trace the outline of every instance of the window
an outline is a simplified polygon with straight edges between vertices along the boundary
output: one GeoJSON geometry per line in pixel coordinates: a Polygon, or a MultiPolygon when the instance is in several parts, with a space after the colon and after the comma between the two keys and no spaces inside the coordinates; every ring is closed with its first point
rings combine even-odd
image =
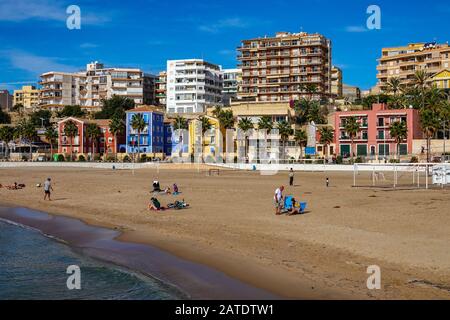
{"type": "Polygon", "coordinates": [[[384,118],[378,118],[378,126],[382,127],[383,125],[384,127],[384,118]]]}
{"type": "Polygon", "coordinates": [[[408,153],[408,148],[407,144],[400,144],[399,147],[399,151],[400,155],[407,155],[408,153]]]}
{"type": "Polygon", "coordinates": [[[387,144],[379,144],[379,155],[382,156],[388,156],[390,151],[390,146],[387,144]]]}
{"type": "Polygon", "coordinates": [[[363,144],[365,145],[360,144],[358,145],[357,146],[357,155],[360,156],[367,156],[367,145],[363,144]]]}
{"type": "Polygon", "coordinates": [[[378,130],[378,134],[377,138],[383,140],[381,139],[385,139],[385,135],[384,130],[378,130]]]}
{"type": "Polygon", "coordinates": [[[368,140],[368,132],[367,131],[363,131],[362,134],[362,139],[364,140],[368,140]]]}
{"type": "Polygon", "coordinates": [[[350,145],[346,144],[340,146],[341,156],[345,157],[350,155],[350,145]]]}

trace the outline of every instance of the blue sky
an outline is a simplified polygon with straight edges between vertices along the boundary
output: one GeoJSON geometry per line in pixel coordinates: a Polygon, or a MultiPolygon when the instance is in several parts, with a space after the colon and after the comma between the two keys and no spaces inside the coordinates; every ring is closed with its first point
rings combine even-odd
{"type": "Polygon", "coordinates": [[[166,59],[203,58],[227,68],[236,67],[236,47],[240,45],[240,40],[273,34],[279,31],[322,33],[333,41],[333,63],[344,70],[344,82],[367,89],[376,84],[376,60],[380,55],[382,47],[403,45],[409,42],[427,42],[436,41],[444,43],[450,40],[449,24],[450,4],[447,0],[419,1],[415,0],[342,0],[338,1],[322,0],[280,0],[276,1],[258,0],[199,0],[195,1],[163,0],[96,1],[64,0],[0,0],[0,88],[13,89],[27,82],[36,82],[40,73],[48,71],[74,71],[83,69],[86,63],[97,60],[109,66],[140,67],[146,72],[155,73],[165,68],[166,59]],[[373,4],[380,5],[382,24],[381,30],[370,30],[366,29],[367,7],[373,4]],[[66,26],[66,8],[71,4],[81,7],[81,30],[69,30],[66,26]]]}

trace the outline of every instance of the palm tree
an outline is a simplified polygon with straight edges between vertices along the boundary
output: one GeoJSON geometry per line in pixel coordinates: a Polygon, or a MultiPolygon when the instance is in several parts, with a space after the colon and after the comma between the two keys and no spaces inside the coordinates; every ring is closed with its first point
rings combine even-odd
{"type": "Polygon", "coordinates": [[[396,147],[396,151],[398,159],[400,158],[400,154],[399,149],[400,143],[407,139],[408,129],[405,121],[398,121],[393,123],[392,123],[390,127],[390,133],[391,137],[395,139],[397,145],[396,147]]]}
{"type": "Polygon", "coordinates": [[[325,156],[327,159],[329,155],[328,152],[328,147],[334,140],[334,134],[333,130],[329,127],[323,127],[319,129],[320,133],[320,142],[323,146],[324,145],[325,156]]]}
{"type": "Polygon", "coordinates": [[[110,120],[109,124],[109,128],[111,132],[114,136],[114,148],[115,160],[117,163],[117,137],[118,135],[122,135],[125,131],[125,124],[124,120],[120,117],[114,115],[110,120]]]}
{"type": "Polygon", "coordinates": [[[396,77],[391,77],[387,82],[388,90],[386,90],[390,93],[393,93],[393,95],[397,95],[397,94],[401,89],[401,82],[400,78],[396,77]]]}
{"type": "Polygon", "coordinates": [[[22,139],[28,140],[30,149],[30,160],[32,160],[32,144],[33,140],[36,136],[36,130],[32,122],[23,118],[22,118],[17,127],[18,133],[22,139]]]}
{"type": "Polygon", "coordinates": [[[219,114],[218,119],[222,128],[226,129],[230,129],[234,128],[235,123],[235,119],[232,111],[231,110],[227,110],[225,111],[221,111],[219,114]]]}
{"type": "MultiPolygon", "coordinates": [[[[174,128],[175,132],[176,130],[188,130],[189,126],[188,120],[178,115],[175,118],[174,128]]],[[[181,131],[180,131],[179,138],[180,149],[179,150],[179,155],[180,159],[182,157],[183,149],[181,144],[182,144],[183,137],[181,131]]]]}
{"type": "MultiPolygon", "coordinates": [[[[92,146],[92,150],[91,161],[94,161],[95,159],[96,150],[95,147],[95,143],[101,135],[102,133],[100,127],[95,123],[89,123],[87,126],[86,131],[86,135],[90,138],[92,146]]],[[[105,142],[105,147],[106,145],[106,140],[105,142]]]]}
{"type": "Polygon", "coordinates": [[[5,147],[5,157],[9,150],[9,143],[14,137],[14,128],[9,126],[3,126],[1,127],[0,128],[0,141],[2,141],[5,147]]]}
{"type": "Polygon", "coordinates": [[[439,115],[434,112],[433,110],[429,109],[423,109],[420,113],[420,120],[422,128],[427,140],[427,161],[429,164],[430,160],[431,139],[435,134],[438,129],[439,129],[441,124],[440,121],[439,115]]]}
{"type": "Polygon", "coordinates": [[[222,112],[222,107],[220,106],[216,106],[212,112],[213,116],[217,118],[219,118],[222,112]]]}
{"type": "Polygon", "coordinates": [[[75,123],[74,121],[70,120],[66,122],[64,126],[64,134],[68,137],[70,138],[71,152],[70,151],[71,160],[73,160],[73,145],[74,139],[78,134],[78,127],[75,123]]]}
{"type": "MultiPolygon", "coordinates": [[[[271,116],[263,116],[259,119],[258,124],[258,130],[263,130],[264,132],[264,137],[267,143],[267,132],[269,132],[273,129],[274,125],[271,116]]],[[[259,157],[259,153],[261,152],[258,152],[258,159],[259,157]]],[[[266,152],[266,151],[267,150],[263,151],[266,152]]]]}
{"type": "Polygon", "coordinates": [[[286,160],[285,158],[286,153],[285,151],[286,143],[289,139],[289,137],[293,134],[293,130],[290,125],[287,121],[282,121],[278,123],[277,128],[279,131],[280,139],[281,137],[283,155],[283,159],[286,160]]]}
{"type": "Polygon", "coordinates": [[[132,116],[131,123],[130,123],[133,130],[137,131],[138,141],[137,140],[138,146],[138,159],[140,159],[140,140],[141,132],[144,131],[147,126],[147,124],[144,119],[143,114],[139,113],[132,116]]]}
{"type": "Polygon", "coordinates": [[[200,116],[198,119],[199,123],[200,121],[202,135],[201,140],[202,138],[201,143],[202,150],[201,152],[203,156],[204,149],[204,145],[205,141],[204,137],[206,132],[212,129],[212,125],[208,117],[204,116],[200,116]]]}
{"type": "Polygon", "coordinates": [[[306,131],[302,130],[299,130],[295,132],[294,137],[295,142],[299,145],[300,149],[300,158],[299,160],[303,158],[303,148],[307,146],[307,143],[308,139],[306,131]]]}
{"type": "Polygon", "coordinates": [[[357,120],[356,117],[348,117],[346,121],[345,126],[345,130],[348,134],[351,140],[351,157],[353,163],[354,157],[354,140],[358,133],[360,129],[360,125],[357,120]]]}
{"type": "Polygon", "coordinates": [[[418,89],[420,90],[421,96],[422,101],[421,108],[425,108],[425,90],[427,86],[429,77],[428,73],[424,70],[419,70],[415,72],[414,77],[414,86],[418,89]]]}
{"type": "Polygon", "coordinates": [[[245,136],[245,144],[244,149],[246,157],[248,156],[248,139],[247,135],[248,131],[254,129],[254,125],[252,121],[248,118],[241,118],[238,123],[238,128],[243,131],[243,132],[245,136]]]}
{"type": "Polygon", "coordinates": [[[50,126],[46,129],[45,133],[45,137],[48,142],[50,145],[51,157],[51,161],[53,161],[53,147],[54,145],[57,141],[58,136],[58,132],[51,126],[50,126]]]}

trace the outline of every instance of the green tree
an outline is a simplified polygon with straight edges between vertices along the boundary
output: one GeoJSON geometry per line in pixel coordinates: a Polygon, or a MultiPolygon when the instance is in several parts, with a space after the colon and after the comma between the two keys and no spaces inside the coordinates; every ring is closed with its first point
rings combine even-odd
{"type": "Polygon", "coordinates": [[[86,116],[86,112],[80,108],[82,107],[78,105],[66,105],[61,111],[57,111],[56,114],[57,117],[62,118],[73,117],[78,118],[82,118],[86,116]]]}
{"type": "Polygon", "coordinates": [[[388,93],[392,93],[395,95],[400,92],[402,88],[401,86],[401,82],[400,78],[396,77],[391,77],[387,82],[387,91],[388,93]]]}
{"type": "Polygon", "coordinates": [[[294,139],[297,144],[300,148],[300,159],[303,159],[303,150],[307,145],[308,138],[305,130],[297,130],[294,135],[294,139]]]}
{"type": "Polygon", "coordinates": [[[6,112],[0,109],[0,124],[9,124],[11,123],[11,119],[10,115],[6,112]]]}
{"type": "Polygon", "coordinates": [[[440,116],[434,110],[425,108],[420,111],[420,120],[423,132],[425,134],[427,141],[427,162],[430,163],[431,144],[431,140],[434,136],[441,125],[440,116]]]}
{"type": "Polygon", "coordinates": [[[395,139],[396,143],[396,151],[398,159],[400,158],[400,154],[399,149],[400,143],[407,139],[408,131],[407,126],[405,121],[398,121],[393,123],[392,123],[390,127],[390,133],[391,137],[395,139]]]}
{"type": "Polygon", "coordinates": [[[17,104],[16,104],[12,107],[11,111],[16,112],[20,115],[22,115],[25,109],[24,105],[20,103],[17,104]]]}
{"type": "Polygon", "coordinates": [[[232,111],[231,110],[227,110],[225,111],[221,111],[219,114],[218,119],[220,123],[221,127],[222,127],[225,129],[230,129],[234,128],[235,123],[235,119],[232,111]]]}
{"type": "Polygon", "coordinates": [[[282,157],[285,161],[286,157],[286,144],[289,140],[289,137],[293,134],[293,130],[290,125],[287,121],[282,121],[277,124],[277,128],[279,132],[281,143],[282,141],[282,157]]]}
{"type": "Polygon", "coordinates": [[[74,139],[78,134],[78,127],[74,121],[70,120],[64,123],[64,132],[65,136],[69,137],[71,149],[70,154],[71,161],[73,161],[73,147],[74,139]]]}
{"type": "Polygon", "coordinates": [[[111,98],[102,100],[102,110],[94,115],[96,119],[111,119],[115,115],[125,120],[125,112],[135,108],[135,104],[134,100],[129,98],[115,95],[111,98]]]}
{"type": "Polygon", "coordinates": [[[109,124],[109,128],[111,132],[114,136],[114,140],[115,146],[114,145],[115,159],[117,163],[117,148],[118,142],[117,138],[119,135],[123,135],[125,132],[125,123],[121,117],[117,115],[114,115],[110,120],[109,124]]]}
{"type": "Polygon", "coordinates": [[[328,160],[329,155],[328,152],[328,147],[334,140],[334,132],[332,128],[328,127],[323,127],[319,129],[320,135],[320,142],[323,146],[324,145],[325,156],[328,160]]]}
{"type": "Polygon", "coordinates": [[[2,141],[4,145],[5,149],[5,156],[9,154],[9,145],[8,145],[11,140],[13,140],[14,136],[14,128],[9,126],[1,126],[0,129],[0,141],[2,141]]]}
{"type": "Polygon", "coordinates": [[[248,118],[244,117],[246,118],[241,118],[238,123],[238,128],[244,133],[245,137],[245,141],[244,150],[246,157],[248,156],[248,139],[247,134],[250,130],[254,129],[254,125],[252,121],[248,118]]]}
{"type": "Polygon", "coordinates": [[[351,140],[351,157],[353,163],[354,157],[354,140],[356,137],[360,129],[360,125],[357,121],[356,117],[348,117],[346,121],[345,126],[345,130],[349,136],[351,140]]]}
{"type": "Polygon", "coordinates": [[[17,127],[17,131],[20,136],[22,140],[28,141],[30,150],[30,160],[32,160],[32,147],[33,141],[36,136],[36,130],[32,122],[24,118],[22,118],[19,122],[17,127]]]}
{"type": "MultiPolygon", "coordinates": [[[[96,142],[100,137],[102,134],[100,127],[95,123],[89,123],[86,128],[86,132],[87,138],[88,136],[90,140],[92,145],[92,152],[91,161],[94,161],[96,152],[96,148],[95,146],[96,142]]],[[[106,140],[105,143],[106,145],[106,140]]]]}
{"type": "Polygon", "coordinates": [[[30,120],[33,124],[35,127],[39,127],[39,128],[43,127],[45,128],[49,126],[50,124],[50,120],[52,116],[52,113],[48,110],[41,109],[30,114],[30,120]]]}
{"type": "Polygon", "coordinates": [[[45,137],[48,142],[50,145],[51,157],[52,162],[53,160],[53,147],[56,143],[58,138],[58,133],[52,126],[48,126],[45,132],[45,137]]]}
{"type": "Polygon", "coordinates": [[[421,97],[421,102],[422,100],[421,106],[422,110],[425,106],[425,95],[426,89],[428,85],[429,76],[427,72],[424,70],[417,70],[414,75],[414,80],[413,82],[415,87],[419,90],[421,97]]]}
{"type": "Polygon", "coordinates": [[[147,126],[147,124],[143,116],[143,114],[139,113],[135,114],[134,114],[131,120],[131,122],[130,124],[133,130],[135,130],[137,133],[138,155],[138,159],[140,159],[140,139],[142,131],[144,131],[147,126]]]}
{"type": "Polygon", "coordinates": [[[206,132],[212,129],[212,125],[209,119],[205,116],[200,116],[198,119],[199,123],[200,121],[202,136],[201,141],[203,142],[201,143],[202,149],[202,155],[203,155],[205,144],[204,137],[206,132]]]}

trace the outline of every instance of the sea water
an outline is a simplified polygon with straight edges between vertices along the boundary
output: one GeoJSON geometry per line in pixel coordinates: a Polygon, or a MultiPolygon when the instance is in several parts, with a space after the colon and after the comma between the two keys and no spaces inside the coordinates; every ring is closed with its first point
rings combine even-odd
{"type": "Polygon", "coordinates": [[[161,300],[182,298],[179,292],[172,287],[152,278],[83,256],[64,243],[48,237],[36,230],[0,221],[0,300],[34,299],[50,300],[81,299],[110,300],[114,299],[127,300],[161,300]],[[70,275],[66,273],[67,268],[72,265],[79,266],[81,271],[81,290],[69,290],[67,286],[67,280],[70,275]]]}

